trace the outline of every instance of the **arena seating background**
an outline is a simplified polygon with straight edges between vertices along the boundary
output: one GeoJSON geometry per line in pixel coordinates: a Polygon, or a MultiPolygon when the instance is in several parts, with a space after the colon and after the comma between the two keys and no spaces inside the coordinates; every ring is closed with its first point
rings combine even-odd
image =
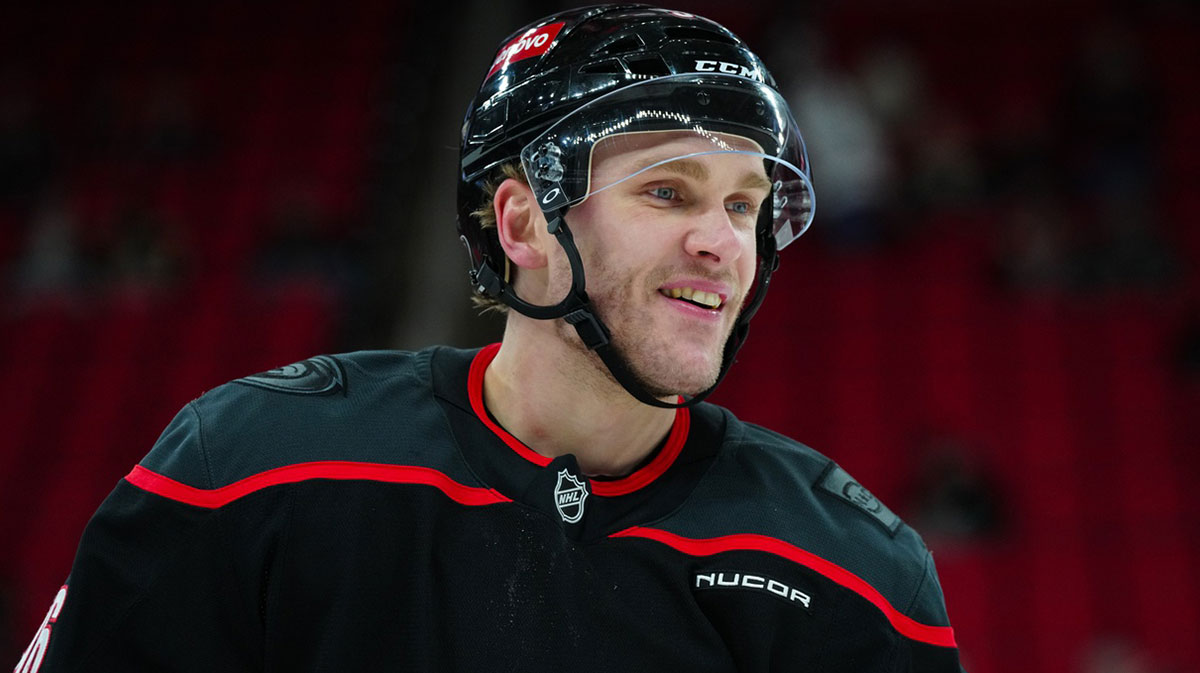
{"type": "MultiPolygon", "coordinates": [[[[796,36],[823,35],[826,75],[852,79],[865,56],[896,44],[923,75],[921,117],[893,125],[894,188],[875,211],[825,219],[820,208],[813,233],[790,248],[743,354],[716,398],[745,417],[797,438],[832,456],[924,534],[934,552],[965,662],[971,672],[1159,672],[1200,670],[1200,507],[1188,491],[1200,473],[1200,288],[1194,267],[1200,257],[1197,65],[1197,13],[1184,3],[988,2],[964,10],[911,0],[897,3],[851,2],[794,14],[789,3],[740,3],[738,15],[716,2],[674,5],[720,19],[785,66],[775,72],[788,85],[796,36]],[[1130,125],[1071,109],[1079,59],[1095,34],[1133,45],[1149,108],[1126,113],[1145,133],[1108,138],[1099,131],[1130,125]],[[1096,208],[1112,205],[1100,188],[1129,189],[1138,217],[1124,230],[1096,208]]],[[[451,173],[425,170],[452,160],[457,118],[501,34],[462,34],[436,10],[395,1],[252,3],[65,3],[0,9],[0,373],[0,661],[16,661],[65,575],[87,517],[183,404],[216,384],[322,352],[403,345],[427,289],[415,261],[425,240],[454,237],[451,201],[439,205],[443,220],[410,217],[422,199],[452,199],[451,173]],[[456,52],[483,54],[464,67],[452,64],[456,52]]],[[[496,323],[448,322],[439,341],[475,346],[497,337],[496,323]]],[[[510,26],[556,8],[544,2],[511,9],[510,26]]],[[[439,262],[461,283],[462,254],[439,262]]],[[[466,311],[466,283],[449,288],[466,311]]]]}

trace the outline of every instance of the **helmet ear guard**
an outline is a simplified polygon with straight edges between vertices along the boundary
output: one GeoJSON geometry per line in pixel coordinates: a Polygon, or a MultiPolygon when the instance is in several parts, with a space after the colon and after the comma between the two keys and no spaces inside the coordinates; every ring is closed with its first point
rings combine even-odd
{"type": "Polygon", "coordinates": [[[805,146],[786,106],[763,63],[732,33],[707,19],[650,7],[609,5],[568,11],[532,24],[506,41],[467,113],[463,128],[458,195],[459,231],[470,258],[470,280],[474,290],[534,319],[564,319],[632,396],[649,405],[666,408],[689,406],[706,398],[725,377],[748,333],[750,320],[761,305],[779,260],[777,252],[804,232],[812,222],[813,196],[805,146]],[[570,208],[592,195],[669,161],[717,154],[747,154],[761,159],[770,190],[759,210],[756,232],[758,263],[753,287],[747,295],[728,337],[716,382],[706,390],[677,404],[664,402],[645,389],[613,346],[612,336],[587,297],[584,267],[565,217],[570,208]],[[507,259],[496,233],[483,229],[473,212],[485,198],[487,181],[501,166],[518,158],[552,233],[566,254],[572,273],[571,289],[555,305],[533,305],[519,297],[503,272],[507,259]],[[601,185],[592,176],[592,151],[600,141],[657,132],[681,134],[710,143],[684,155],[660,157],[656,163],[601,185]],[[653,73],[646,70],[647,58],[654,61],[653,73]]]}

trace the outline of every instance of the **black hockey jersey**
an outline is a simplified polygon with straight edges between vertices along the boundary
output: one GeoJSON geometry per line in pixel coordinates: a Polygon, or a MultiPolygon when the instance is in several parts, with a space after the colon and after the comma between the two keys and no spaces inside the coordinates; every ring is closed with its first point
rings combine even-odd
{"type": "Polygon", "coordinates": [[[415,353],[373,352],[326,356],[226,384],[184,407],[148,454],[104,501],[84,532],[71,574],[17,671],[72,671],[508,671],[560,673],[630,671],[959,671],[957,652],[931,557],[917,535],[834,463],[808,447],[740,420],[714,404],[678,410],[670,436],[642,466],[623,479],[588,479],[570,455],[551,460],[527,448],[492,420],[482,402],[482,376],[498,345],[475,352],[436,348],[415,353]]]}

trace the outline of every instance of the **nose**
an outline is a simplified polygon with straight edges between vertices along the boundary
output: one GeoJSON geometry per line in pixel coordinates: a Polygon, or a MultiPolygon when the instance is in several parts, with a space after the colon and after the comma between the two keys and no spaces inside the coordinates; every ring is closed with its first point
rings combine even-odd
{"type": "Polygon", "coordinates": [[[684,248],[688,255],[708,260],[713,263],[729,264],[738,259],[743,252],[744,241],[733,221],[724,203],[716,203],[694,213],[689,222],[687,234],[684,240],[684,248]]]}

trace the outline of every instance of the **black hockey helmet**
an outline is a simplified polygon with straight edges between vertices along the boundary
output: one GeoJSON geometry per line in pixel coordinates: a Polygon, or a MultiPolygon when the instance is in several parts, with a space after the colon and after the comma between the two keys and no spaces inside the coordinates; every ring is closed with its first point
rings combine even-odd
{"type": "MultiPolygon", "coordinates": [[[[599,142],[617,142],[647,132],[685,133],[704,140],[704,148],[687,156],[728,153],[749,154],[761,158],[773,188],[758,219],[759,268],[755,283],[726,345],[721,378],[729,368],[778,263],[777,252],[808,229],[815,208],[805,145],[787,106],[764,64],[736,35],[717,23],[691,14],[640,5],[621,4],[577,8],[538,21],[506,37],[467,111],[462,130],[458,200],[458,229],[470,256],[472,284],[477,292],[499,300],[523,314],[542,319],[564,318],[576,327],[587,346],[596,350],[619,382],[637,398],[654,406],[669,406],[643,391],[609,347],[607,328],[595,316],[585,292],[584,270],[564,218],[569,207],[631,176],[597,184],[590,172],[592,151],[599,142]],[[504,276],[505,256],[495,231],[483,229],[473,211],[484,205],[486,185],[503,165],[519,160],[554,234],[567,253],[574,277],[573,290],[554,306],[534,306],[518,298],[504,276]]],[[[683,404],[695,403],[711,389],[683,404]]]]}

